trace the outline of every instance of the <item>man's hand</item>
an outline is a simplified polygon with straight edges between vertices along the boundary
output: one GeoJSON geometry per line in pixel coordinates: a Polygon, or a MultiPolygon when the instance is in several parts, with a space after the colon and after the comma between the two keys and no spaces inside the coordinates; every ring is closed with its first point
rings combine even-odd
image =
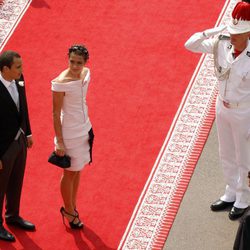
{"type": "Polygon", "coordinates": [[[33,144],[33,140],[32,136],[28,136],[30,137],[27,137],[27,147],[30,148],[31,148],[33,144]]]}
{"type": "Polygon", "coordinates": [[[0,172],[3,168],[3,165],[1,159],[0,162],[0,172]]]}

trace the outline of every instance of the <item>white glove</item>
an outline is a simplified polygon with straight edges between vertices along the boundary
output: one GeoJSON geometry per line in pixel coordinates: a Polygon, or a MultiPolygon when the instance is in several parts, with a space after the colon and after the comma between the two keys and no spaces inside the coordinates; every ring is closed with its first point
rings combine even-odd
{"type": "Polygon", "coordinates": [[[214,28],[208,29],[203,32],[203,35],[208,38],[209,37],[213,36],[220,33],[228,27],[224,25],[223,26],[219,26],[214,28]]]}

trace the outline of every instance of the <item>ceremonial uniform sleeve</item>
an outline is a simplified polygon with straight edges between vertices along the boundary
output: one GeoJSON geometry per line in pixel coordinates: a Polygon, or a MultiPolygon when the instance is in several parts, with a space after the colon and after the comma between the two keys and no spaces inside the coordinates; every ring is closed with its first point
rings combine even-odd
{"type": "Polygon", "coordinates": [[[193,52],[204,53],[213,53],[213,48],[215,43],[215,39],[213,38],[211,38],[207,39],[203,32],[199,32],[194,34],[186,41],[185,46],[185,48],[193,52]]]}

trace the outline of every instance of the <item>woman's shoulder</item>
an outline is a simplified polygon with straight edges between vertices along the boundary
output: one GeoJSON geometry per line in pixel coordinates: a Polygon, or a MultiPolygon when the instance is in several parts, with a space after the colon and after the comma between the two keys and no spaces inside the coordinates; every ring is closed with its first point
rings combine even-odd
{"type": "Polygon", "coordinates": [[[81,81],[88,82],[90,81],[90,69],[86,67],[84,67],[84,68],[81,75],[81,81]]]}
{"type": "Polygon", "coordinates": [[[91,70],[87,67],[84,67],[84,72],[89,73],[90,71],[91,70]]]}
{"type": "Polygon", "coordinates": [[[68,76],[68,69],[67,69],[63,71],[56,77],[56,78],[52,80],[52,83],[59,84],[70,82],[73,80],[73,79],[68,76]]]}
{"type": "Polygon", "coordinates": [[[90,73],[90,69],[86,67],[84,67],[84,69],[82,71],[80,79],[83,80],[84,80],[88,77],[90,73]]]}
{"type": "Polygon", "coordinates": [[[68,70],[67,68],[66,70],[65,70],[59,74],[56,78],[51,81],[51,87],[52,91],[61,92],[65,92],[70,91],[72,83],[71,85],[71,83],[73,80],[69,77],[67,76],[68,70]]]}

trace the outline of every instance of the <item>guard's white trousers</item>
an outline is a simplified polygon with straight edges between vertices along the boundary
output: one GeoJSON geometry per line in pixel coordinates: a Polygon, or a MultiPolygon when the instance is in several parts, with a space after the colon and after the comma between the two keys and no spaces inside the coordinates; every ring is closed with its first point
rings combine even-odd
{"type": "Polygon", "coordinates": [[[226,187],[224,195],[220,199],[227,202],[231,202],[235,201],[234,206],[238,208],[245,208],[249,205],[250,197],[250,189],[248,186],[248,171],[250,171],[250,108],[237,108],[233,109],[225,107],[220,99],[217,97],[216,110],[216,122],[218,134],[219,146],[219,153],[222,166],[226,183],[226,187]]]}

